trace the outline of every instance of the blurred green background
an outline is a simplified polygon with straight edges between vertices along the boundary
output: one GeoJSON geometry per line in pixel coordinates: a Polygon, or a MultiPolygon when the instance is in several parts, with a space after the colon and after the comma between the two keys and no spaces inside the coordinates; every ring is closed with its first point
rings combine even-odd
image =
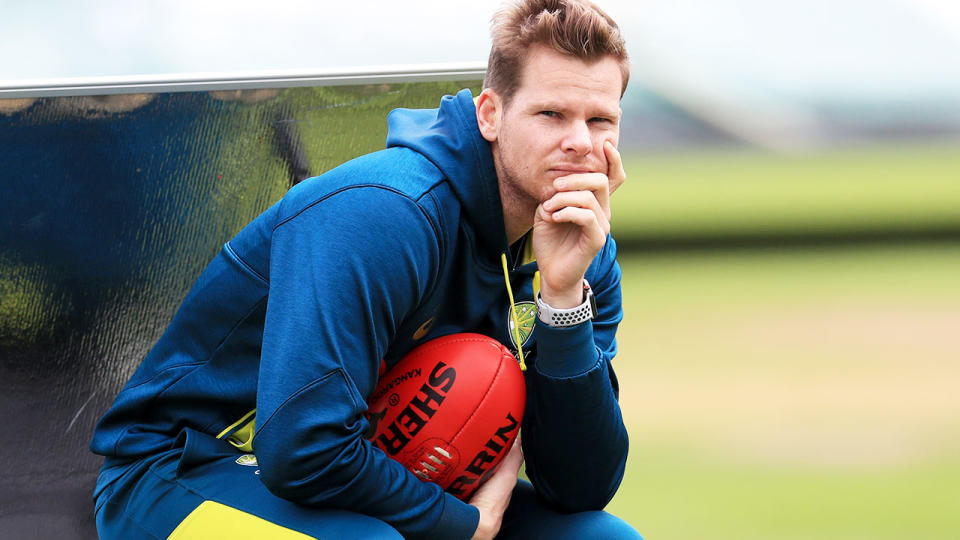
{"type": "Polygon", "coordinates": [[[786,156],[738,149],[624,155],[629,181],[613,196],[613,233],[621,241],[625,310],[615,365],[621,384],[621,402],[632,440],[626,479],[609,510],[625,518],[649,539],[810,539],[957,538],[960,512],[960,290],[960,144],[939,142],[858,146],[786,156]]]}

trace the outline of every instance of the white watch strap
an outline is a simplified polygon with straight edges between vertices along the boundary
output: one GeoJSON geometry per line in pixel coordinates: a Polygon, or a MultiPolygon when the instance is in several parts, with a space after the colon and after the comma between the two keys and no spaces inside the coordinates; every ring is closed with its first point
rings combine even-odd
{"type": "Polygon", "coordinates": [[[567,327],[576,325],[593,319],[596,315],[596,309],[593,294],[588,283],[584,279],[584,302],[580,305],[572,308],[564,309],[557,309],[550,306],[543,301],[539,293],[536,298],[538,317],[542,322],[552,327],[567,327]]]}

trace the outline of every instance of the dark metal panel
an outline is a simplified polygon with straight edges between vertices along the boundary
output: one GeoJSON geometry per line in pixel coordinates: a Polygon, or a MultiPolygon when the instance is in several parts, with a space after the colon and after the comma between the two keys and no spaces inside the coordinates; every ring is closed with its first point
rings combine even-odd
{"type": "Polygon", "coordinates": [[[397,107],[435,107],[441,95],[480,85],[476,79],[463,81],[119,95],[0,99],[0,382],[0,412],[6,437],[0,448],[0,532],[12,538],[94,538],[91,492],[101,460],[87,448],[95,423],[162,331],[197,275],[225,241],[302,178],[321,173],[353,157],[384,147],[387,111],[397,107]]]}

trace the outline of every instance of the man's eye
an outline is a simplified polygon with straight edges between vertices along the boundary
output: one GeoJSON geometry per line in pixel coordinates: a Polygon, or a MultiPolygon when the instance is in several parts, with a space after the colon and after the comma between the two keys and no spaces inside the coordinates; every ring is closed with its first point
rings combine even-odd
{"type": "Polygon", "coordinates": [[[541,111],[540,114],[549,117],[558,117],[559,115],[560,114],[555,111],[545,110],[546,111],[541,111]]]}
{"type": "Polygon", "coordinates": [[[602,117],[595,117],[590,119],[591,122],[598,123],[612,123],[612,120],[608,118],[602,117]]]}

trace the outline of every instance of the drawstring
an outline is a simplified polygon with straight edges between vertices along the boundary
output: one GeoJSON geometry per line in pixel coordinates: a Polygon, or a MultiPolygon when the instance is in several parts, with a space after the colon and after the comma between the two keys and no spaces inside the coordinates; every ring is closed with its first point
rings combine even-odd
{"type": "Polygon", "coordinates": [[[515,343],[518,348],[519,364],[522,371],[526,371],[526,367],[523,349],[523,344],[520,338],[519,321],[517,317],[517,313],[509,277],[509,273],[506,254],[501,252],[501,257],[506,287],[510,303],[510,314],[513,324],[513,335],[515,343]]]}

